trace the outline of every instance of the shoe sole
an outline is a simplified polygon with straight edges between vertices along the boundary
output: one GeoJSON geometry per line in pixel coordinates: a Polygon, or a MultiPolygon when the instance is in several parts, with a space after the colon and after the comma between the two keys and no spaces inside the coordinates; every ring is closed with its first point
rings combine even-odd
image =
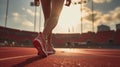
{"type": "Polygon", "coordinates": [[[55,54],[57,52],[54,50],[50,51],[47,51],[48,55],[55,54]]]}
{"type": "Polygon", "coordinates": [[[40,43],[38,39],[35,39],[33,43],[34,47],[38,50],[38,55],[47,57],[47,54],[45,50],[44,49],[43,45],[41,44],[40,43]]]}
{"type": "Polygon", "coordinates": [[[51,51],[46,52],[49,54],[47,55],[55,54],[55,52],[51,51]]]}

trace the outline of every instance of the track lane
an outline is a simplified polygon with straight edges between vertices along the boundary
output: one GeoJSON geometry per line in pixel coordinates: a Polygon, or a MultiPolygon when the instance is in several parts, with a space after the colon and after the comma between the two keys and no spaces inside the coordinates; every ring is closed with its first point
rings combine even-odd
{"type": "Polygon", "coordinates": [[[37,52],[35,48],[20,48],[13,47],[9,48],[2,48],[2,50],[0,52],[0,59],[5,59],[5,60],[1,60],[0,63],[0,67],[41,67],[42,64],[42,67],[120,67],[120,63],[119,65],[120,59],[120,52],[119,48],[118,50],[102,49],[56,49],[57,53],[53,55],[51,55],[46,58],[40,58],[40,57],[36,55],[36,51],[37,52]],[[2,57],[2,55],[5,55],[5,57],[2,57]],[[5,51],[7,53],[2,53],[5,51]],[[4,58],[9,58],[11,59],[6,59],[4,58]],[[13,54],[11,53],[14,52],[13,54]],[[10,53],[12,54],[9,54],[10,53]]]}
{"type": "Polygon", "coordinates": [[[27,55],[36,54],[37,52],[38,51],[34,48],[30,48],[16,47],[0,47],[0,59],[3,58],[13,57],[27,55]]]}

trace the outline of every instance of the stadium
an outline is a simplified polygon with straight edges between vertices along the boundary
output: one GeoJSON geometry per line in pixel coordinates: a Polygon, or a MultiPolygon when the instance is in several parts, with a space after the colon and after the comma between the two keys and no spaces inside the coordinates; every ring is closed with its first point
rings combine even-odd
{"type": "MultiPolygon", "coordinates": [[[[109,30],[109,29],[105,31],[104,29],[103,31],[101,30],[96,33],[92,32],[90,32],[79,34],[80,33],[72,34],[53,34],[53,44],[55,48],[66,48],[71,46],[75,48],[120,48],[120,34],[119,36],[120,32],[120,28],[119,30],[120,24],[119,24],[115,26],[118,26],[118,29],[115,31],[109,30]],[[68,43],[71,45],[67,46],[67,44],[68,43]]],[[[22,31],[15,29],[8,28],[2,27],[0,27],[0,36],[1,34],[0,40],[1,46],[11,46],[15,47],[16,46],[21,47],[19,46],[23,47],[21,46],[26,47],[24,46],[28,47],[32,47],[32,42],[33,40],[37,35],[39,33],[35,32],[26,31],[22,31]]],[[[101,25],[101,27],[99,25],[100,29],[102,26],[103,29],[104,25],[101,25]]]]}
{"type": "Polygon", "coordinates": [[[41,7],[34,4],[34,0],[29,0],[24,2],[24,0],[18,1],[19,2],[20,3],[15,4],[17,1],[13,0],[3,0],[5,1],[0,0],[0,52],[0,67],[120,67],[119,61],[120,63],[120,16],[119,18],[120,12],[119,13],[120,8],[120,4],[119,6],[120,1],[116,0],[103,0],[99,1],[95,0],[72,0],[72,6],[68,8],[64,6],[62,14],[58,25],[54,30],[52,36],[52,43],[56,51],[56,53],[45,58],[42,58],[37,55],[37,50],[34,48],[33,43],[34,38],[43,30],[44,20],[41,7]],[[77,11],[72,15],[73,10],[79,10],[77,14],[77,11]],[[71,16],[67,16],[65,15],[69,15],[69,11],[71,16]],[[63,20],[65,22],[67,23],[63,23],[63,20]],[[1,6],[5,6],[6,7],[1,7],[1,6]],[[66,17],[70,17],[71,18],[66,18],[66,17]]]}

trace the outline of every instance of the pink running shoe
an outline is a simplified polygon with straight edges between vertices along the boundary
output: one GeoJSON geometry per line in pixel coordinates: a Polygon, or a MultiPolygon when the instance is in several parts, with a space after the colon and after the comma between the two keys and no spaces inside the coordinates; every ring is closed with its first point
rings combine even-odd
{"type": "Polygon", "coordinates": [[[47,51],[48,55],[55,54],[56,51],[54,49],[51,45],[47,45],[47,51]]]}
{"type": "Polygon", "coordinates": [[[43,36],[41,32],[40,32],[38,36],[33,40],[33,44],[34,46],[38,51],[38,55],[40,55],[42,57],[47,57],[48,53],[47,55],[46,47],[46,43],[44,39],[43,40],[43,36]]]}

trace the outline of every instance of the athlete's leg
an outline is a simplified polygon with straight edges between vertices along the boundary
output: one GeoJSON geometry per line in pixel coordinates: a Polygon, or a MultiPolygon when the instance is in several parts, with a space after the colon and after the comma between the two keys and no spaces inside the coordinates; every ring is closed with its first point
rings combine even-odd
{"type": "Polygon", "coordinates": [[[49,19],[47,19],[45,27],[43,31],[43,33],[47,38],[49,34],[50,35],[51,34],[53,29],[54,29],[57,24],[59,17],[60,14],[63,6],[64,0],[52,0],[51,3],[52,1],[52,6],[51,13],[49,19]]]}
{"type": "MultiPolygon", "coordinates": [[[[44,23],[44,26],[49,25],[49,24],[46,24],[50,22],[47,22],[47,20],[50,17],[50,13],[54,13],[55,12],[55,14],[57,14],[59,18],[59,14],[60,14],[62,7],[60,4],[63,4],[63,0],[62,1],[58,1],[58,2],[57,1],[54,1],[54,0],[52,1],[52,0],[41,0],[42,1],[43,13],[44,13],[44,17],[45,17],[45,23],[44,23]],[[51,6],[52,6],[52,12],[51,12],[51,6]],[[59,2],[60,4],[58,4],[59,2]],[[57,9],[59,9],[59,10],[57,10],[57,9]],[[58,14],[57,11],[58,11],[58,14]],[[51,4],[53,4],[51,5],[51,4]],[[56,8],[58,8],[56,9],[56,8]],[[52,2],[52,3],[51,2],[52,2]],[[54,6],[55,6],[55,7],[54,6]],[[56,10],[56,11],[55,10],[56,10]]],[[[51,44],[52,41],[52,33],[49,34],[49,35],[45,36],[47,41],[47,44],[51,44]]],[[[71,4],[71,0],[66,0],[67,2],[66,2],[68,6],[71,4]],[[69,5],[68,4],[69,4],[69,5]]],[[[52,15],[52,14],[51,14],[52,15]]],[[[55,26],[56,26],[56,25],[55,26]]],[[[53,27],[54,28],[54,27],[53,27]]]]}
{"type": "MultiPolygon", "coordinates": [[[[43,11],[44,15],[44,19],[45,23],[44,21],[44,27],[45,27],[47,22],[45,21],[50,17],[51,9],[51,3],[52,5],[51,0],[41,0],[43,11]]],[[[45,36],[47,41],[46,40],[47,44],[50,44],[51,46],[52,34],[47,35],[49,36],[45,36]]]]}
{"type": "Polygon", "coordinates": [[[44,27],[46,24],[46,20],[50,17],[51,9],[51,0],[41,0],[42,7],[44,16],[44,22],[45,20],[44,27]]]}
{"type": "Polygon", "coordinates": [[[43,33],[44,34],[46,39],[47,39],[47,43],[49,47],[50,46],[52,48],[51,42],[52,38],[51,40],[52,35],[52,31],[55,27],[57,24],[59,17],[60,14],[63,6],[64,0],[52,0],[52,4],[51,7],[52,5],[51,13],[49,18],[46,22],[46,23],[43,33]]]}

